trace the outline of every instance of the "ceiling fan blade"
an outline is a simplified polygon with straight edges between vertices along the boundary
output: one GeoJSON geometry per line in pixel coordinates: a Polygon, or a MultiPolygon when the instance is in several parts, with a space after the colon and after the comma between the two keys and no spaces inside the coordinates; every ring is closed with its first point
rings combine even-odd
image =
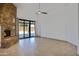
{"type": "Polygon", "coordinates": [[[43,14],[47,14],[47,12],[40,12],[43,14]]]}

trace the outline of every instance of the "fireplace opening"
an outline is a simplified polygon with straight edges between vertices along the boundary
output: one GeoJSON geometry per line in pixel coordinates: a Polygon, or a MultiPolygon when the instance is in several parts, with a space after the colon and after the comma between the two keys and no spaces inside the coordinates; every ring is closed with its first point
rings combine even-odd
{"type": "Polygon", "coordinates": [[[5,35],[4,37],[9,37],[11,34],[11,30],[7,29],[5,31],[4,29],[5,35]]]}

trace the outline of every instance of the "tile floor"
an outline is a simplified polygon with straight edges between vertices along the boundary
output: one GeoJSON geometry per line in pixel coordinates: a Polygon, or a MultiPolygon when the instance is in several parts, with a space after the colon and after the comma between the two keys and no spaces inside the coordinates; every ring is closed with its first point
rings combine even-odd
{"type": "Polygon", "coordinates": [[[77,52],[76,48],[77,47],[67,42],[63,41],[61,41],[53,39],[49,39],[36,37],[37,38],[31,38],[18,40],[20,41],[16,44],[12,46],[11,47],[6,49],[1,49],[0,47],[0,56],[73,56],[77,55],[76,50],[77,52]]]}

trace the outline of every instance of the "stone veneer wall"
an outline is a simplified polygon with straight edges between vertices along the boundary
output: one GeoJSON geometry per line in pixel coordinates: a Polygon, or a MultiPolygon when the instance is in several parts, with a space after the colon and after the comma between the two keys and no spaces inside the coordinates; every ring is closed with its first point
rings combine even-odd
{"type": "Polygon", "coordinates": [[[18,41],[16,34],[16,7],[11,3],[0,3],[0,17],[1,31],[1,47],[4,48],[8,47],[12,45],[18,41]],[[4,38],[5,34],[4,30],[7,29],[11,30],[11,35],[9,37],[5,37],[4,38]]]}
{"type": "Polygon", "coordinates": [[[0,48],[1,46],[1,24],[0,26],[0,48]]]}

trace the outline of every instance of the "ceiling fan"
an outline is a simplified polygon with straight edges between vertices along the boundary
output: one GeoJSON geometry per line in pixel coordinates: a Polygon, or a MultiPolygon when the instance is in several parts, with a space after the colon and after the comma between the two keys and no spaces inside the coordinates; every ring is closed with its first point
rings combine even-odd
{"type": "Polygon", "coordinates": [[[40,10],[40,2],[39,5],[39,9],[38,7],[39,11],[38,10],[37,14],[47,14],[47,12],[41,11],[40,10]]]}

